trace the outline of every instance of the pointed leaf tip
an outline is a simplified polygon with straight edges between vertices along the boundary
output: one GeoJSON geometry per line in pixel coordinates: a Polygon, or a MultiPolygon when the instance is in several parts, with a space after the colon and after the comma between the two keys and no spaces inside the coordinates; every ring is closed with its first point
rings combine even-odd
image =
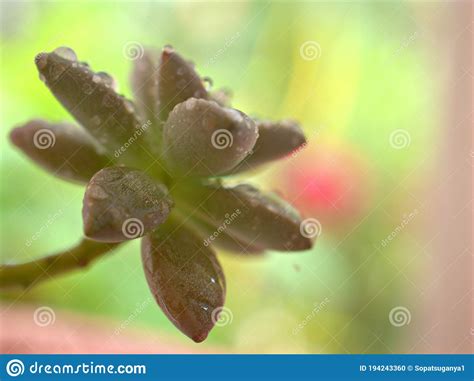
{"type": "Polygon", "coordinates": [[[292,120],[283,120],[278,122],[266,121],[257,121],[259,136],[252,151],[252,154],[248,156],[234,168],[229,172],[236,173],[247,170],[251,170],[261,165],[284,157],[302,148],[306,143],[305,135],[297,122],[292,120]]]}
{"type": "Polygon", "coordinates": [[[200,342],[204,341],[215,324],[218,316],[215,312],[220,310],[224,304],[226,288],[224,275],[212,249],[203,245],[202,241],[194,231],[180,222],[168,220],[165,224],[142,239],[142,260],[147,281],[150,289],[159,306],[174,325],[195,342],[200,342]]]}
{"type": "Polygon", "coordinates": [[[41,78],[49,88],[52,93],[71,114],[101,145],[107,149],[109,154],[113,154],[120,150],[131,138],[138,141],[128,147],[119,158],[131,166],[140,165],[139,156],[140,156],[139,143],[146,141],[147,132],[135,111],[135,107],[133,103],[117,93],[112,86],[110,76],[103,73],[95,73],[85,64],[77,61],[75,54],[71,49],[62,47],[50,53],[40,53],[35,60],[41,78]]]}

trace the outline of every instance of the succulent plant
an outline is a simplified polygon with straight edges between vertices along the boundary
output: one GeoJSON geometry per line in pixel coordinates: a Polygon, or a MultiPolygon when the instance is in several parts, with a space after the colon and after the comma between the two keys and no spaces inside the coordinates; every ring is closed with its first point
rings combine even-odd
{"type": "Polygon", "coordinates": [[[305,137],[297,123],[289,120],[278,122],[254,120],[239,110],[231,108],[228,95],[223,90],[211,91],[194,69],[194,65],[181,57],[173,48],[166,46],[162,51],[144,50],[136,58],[131,80],[135,101],[129,101],[116,92],[114,80],[105,72],[93,72],[87,63],[79,62],[73,50],[62,46],[50,53],[40,53],[34,58],[41,78],[56,98],[71,114],[81,127],[68,123],[51,123],[41,120],[33,120],[11,131],[11,141],[29,157],[54,175],[73,182],[86,184],[83,205],[84,238],[76,247],[29,263],[2,266],[0,286],[22,285],[28,288],[45,279],[85,265],[127,241],[142,237],[142,260],[148,285],[159,306],[175,326],[196,342],[203,341],[216,322],[225,302],[226,282],[214,250],[219,247],[236,253],[257,254],[269,249],[279,251],[295,251],[310,249],[313,241],[301,230],[302,219],[294,208],[274,194],[266,195],[250,185],[227,186],[221,177],[234,175],[285,156],[305,144],[305,137]]]}

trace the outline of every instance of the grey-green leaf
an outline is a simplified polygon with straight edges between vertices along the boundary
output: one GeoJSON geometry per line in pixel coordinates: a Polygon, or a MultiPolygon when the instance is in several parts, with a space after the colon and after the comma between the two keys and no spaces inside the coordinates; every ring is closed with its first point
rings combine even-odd
{"type": "Polygon", "coordinates": [[[32,120],[12,130],[10,135],[11,141],[31,159],[45,169],[58,177],[75,182],[87,183],[94,174],[110,162],[104,153],[103,149],[81,128],[68,123],[58,123],[54,124],[41,120],[32,120]]]}
{"type": "Polygon", "coordinates": [[[141,237],[154,229],[167,219],[173,204],[167,192],[166,187],[140,171],[125,167],[109,167],[103,169],[93,176],[86,188],[83,203],[83,216],[84,232],[86,236],[97,241],[110,242],[119,242],[141,237]]]}
{"type": "Polygon", "coordinates": [[[51,53],[41,53],[37,55],[35,61],[41,77],[54,95],[82,126],[107,149],[110,155],[114,155],[127,164],[139,165],[140,146],[145,139],[146,129],[136,114],[134,104],[115,92],[109,79],[102,74],[93,72],[87,65],[74,60],[74,56],[64,55],[56,51],[51,53]],[[120,150],[133,139],[133,144],[128,144],[126,150],[120,150]]]}
{"type": "Polygon", "coordinates": [[[159,77],[158,84],[160,117],[164,122],[167,118],[174,106],[192,97],[197,98],[202,98],[206,99],[208,95],[201,79],[194,69],[193,65],[184,59],[170,47],[165,47],[162,52],[159,69],[159,77]]]}
{"type": "Polygon", "coordinates": [[[283,120],[278,122],[264,121],[257,122],[259,136],[250,156],[249,155],[230,172],[235,173],[253,169],[263,164],[282,158],[303,147],[306,143],[306,138],[298,123],[292,120],[283,120]]]}
{"type": "Polygon", "coordinates": [[[143,119],[155,121],[155,113],[157,113],[158,99],[158,71],[159,65],[158,61],[159,57],[159,53],[155,50],[145,49],[142,55],[138,56],[134,62],[134,65],[131,77],[131,82],[135,103],[141,114],[143,119]]]}
{"type": "Polygon", "coordinates": [[[228,228],[239,215],[240,212],[226,213],[224,217],[226,217],[224,221],[221,225],[216,226],[200,218],[191,211],[189,216],[193,216],[192,221],[194,227],[202,234],[204,246],[210,246],[225,250],[234,253],[249,255],[256,255],[264,253],[264,248],[259,247],[253,242],[247,242],[240,240],[232,235],[231,231],[228,228]]]}
{"type": "Polygon", "coordinates": [[[164,128],[163,140],[164,144],[164,156],[169,167],[181,174],[196,176],[218,176],[234,167],[245,158],[256,142],[258,135],[258,131],[254,121],[238,110],[220,107],[216,102],[193,98],[177,105],[170,114],[164,128]]]}
{"type": "Polygon", "coordinates": [[[226,285],[224,275],[212,249],[203,245],[202,241],[193,230],[179,222],[169,220],[157,230],[142,239],[142,257],[146,278],[150,289],[159,306],[174,325],[195,342],[202,342],[216,323],[225,300],[226,285]]]}
{"type": "Polygon", "coordinates": [[[236,213],[239,215],[226,227],[229,233],[242,242],[265,249],[271,249],[281,251],[293,251],[306,250],[312,248],[312,240],[306,234],[302,234],[303,222],[299,214],[292,206],[275,195],[265,195],[251,185],[242,184],[234,187],[224,187],[217,185],[209,185],[201,187],[177,187],[175,191],[177,199],[184,199],[194,206],[195,213],[214,226],[220,226],[225,223],[226,215],[236,213]]]}

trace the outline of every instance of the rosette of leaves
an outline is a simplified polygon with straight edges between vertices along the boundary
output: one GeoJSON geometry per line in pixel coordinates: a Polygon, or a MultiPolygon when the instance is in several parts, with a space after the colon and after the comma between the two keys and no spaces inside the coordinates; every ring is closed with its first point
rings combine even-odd
{"type": "Polygon", "coordinates": [[[227,92],[208,90],[203,79],[196,72],[193,64],[184,59],[169,46],[160,51],[140,50],[135,60],[131,80],[134,97],[133,102],[118,93],[113,79],[105,72],[95,72],[69,48],[61,47],[50,53],[39,53],[35,61],[40,77],[55,97],[70,113],[79,125],[33,120],[11,131],[11,141],[26,155],[55,176],[84,185],[83,214],[84,239],[74,248],[27,263],[1,266],[2,287],[18,284],[29,287],[42,280],[85,265],[128,240],[142,238],[142,260],[148,285],[157,303],[175,326],[196,342],[203,341],[218,319],[225,300],[226,284],[223,272],[215,253],[216,248],[246,254],[258,254],[268,249],[289,252],[309,249],[312,245],[311,239],[301,232],[301,217],[292,206],[273,194],[267,195],[250,185],[226,186],[221,177],[249,170],[285,156],[305,144],[305,138],[297,123],[289,120],[277,122],[254,120],[231,106],[227,92]]]}

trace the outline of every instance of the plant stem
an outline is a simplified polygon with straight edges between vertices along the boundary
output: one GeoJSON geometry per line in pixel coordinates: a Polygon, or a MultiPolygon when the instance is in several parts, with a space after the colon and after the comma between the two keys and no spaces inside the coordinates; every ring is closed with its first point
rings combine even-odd
{"type": "Polygon", "coordinates": [[[120,243],[104,243],[92,241],[84,238],[76,246],[64,251],[28,262],[12,265],[0,265],[0,288],[4,288],[18,286],[26,288],[32,287],[40,282],[68,272],[86,267],[87,265],[101,256],[115,249],[120,243]]]}

